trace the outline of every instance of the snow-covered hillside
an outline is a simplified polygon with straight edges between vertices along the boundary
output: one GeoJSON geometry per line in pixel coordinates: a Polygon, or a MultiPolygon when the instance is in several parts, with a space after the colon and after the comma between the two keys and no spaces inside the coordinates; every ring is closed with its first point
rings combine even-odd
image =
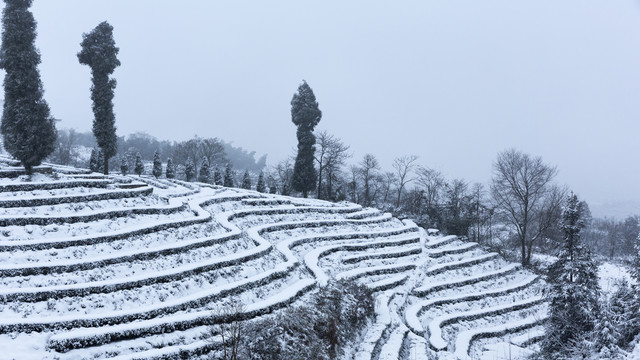
{"type": "Polygon", "coordinates": [[[450,358],[493,358],[525,356],[542,336],[541,322],[547,312],[541,298],[541,280],[531,273],[474,244],[451,236],[429,236],[412,222],[357,205],[262,194],[251,191],[173,180],[75,173],[70,169],[52,176],[37,175],[32,183],[17,179],[0,179],[0,347],[4,359],[147,359],[195,357],[219,346],[219,339],[206,339],[208,326],[223,319],[216,309],[230,299],[239,299],[246,305],[240,317],[251,320],[304,299],[332,278],[356,281],[376,290],[376,318],[348,358],[363,360],[450,358]]]}

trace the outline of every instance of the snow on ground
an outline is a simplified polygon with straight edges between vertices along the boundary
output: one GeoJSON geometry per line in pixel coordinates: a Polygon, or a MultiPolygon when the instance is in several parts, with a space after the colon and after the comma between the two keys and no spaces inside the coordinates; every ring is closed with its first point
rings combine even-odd
{"type": "Polygon", "coordinates": [[[631,276],[629,269],[624,266],[615,263],[609,262],[604,262],[599,265],[598,272],[599,280],[599,284],[601,288],[604,293],[612,293],[616,291],[618,282],[623,280],[631,284],[635,283],[635,281],[631,276]]]}
{"type": "MultiPolygon", "coordinates": [[[[424,231],[410,221],[401,221],[374,209],[363,209],[358,205],[272,195],[205,184],[133,176],[65,175],[35,175],[30,183],[23,178],[0,180],[0,200],[12,203],[0,216],[7,223],[0,227],[0,345],[9,359],[141,359],[183,356],[196,357],[212,345],[205,334],[209,323],[216,321],[215,310],[232,301],[243,301],[246,310],[239,316],[250,321],[294,302],[305,301],[306,294],[338,277],[370,287],[376,294],[376,316],[364,333],[362,341],[352,344],[349,351],[358,360],[481,358],[518,358],[535,351],[535,341],[512,342],[504,333],[511,331],[520,338],[546,314],[539,298],[542,281],[527,270],[456,236],[440,236],[437,230],[424,231]],[[30,184],[27,190],[14,185],[30,184]]],[[[609,278],[616,275],[613,267],[602,270],[609,278]]],[[[72,168],[59,169],[72,174],[72,168]]]]}

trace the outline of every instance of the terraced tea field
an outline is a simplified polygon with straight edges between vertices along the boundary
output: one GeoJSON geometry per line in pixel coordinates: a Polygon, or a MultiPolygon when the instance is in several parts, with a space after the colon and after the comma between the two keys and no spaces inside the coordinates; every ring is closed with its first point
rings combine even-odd
{"type": "Polygon", "coordinates": [[[60,167],[52,176],[36,175],[31,183],[16,179],[0,179],[0,335],[1,359],[142,359],[197,358],[221,346],[219,340],[206,338],[210,324],[237,319],[248,321],[304,300],[332,278],[354,280],[376,291],[376,317],[346,359],[370,360],[407,359],[499,358],[500,353],[508,351],[512,358],[529,353],[543,334],[540,325],[547,311],[541,297],[541,280],[528,271],[455,236],[430,236],[410,221],[348,203],[336,203],[271,195],[231,188],[173,180],[84,174],[60,167]],[[246,304],[242,312],[227,317],[215,310],[232,299],[246,304]]]}

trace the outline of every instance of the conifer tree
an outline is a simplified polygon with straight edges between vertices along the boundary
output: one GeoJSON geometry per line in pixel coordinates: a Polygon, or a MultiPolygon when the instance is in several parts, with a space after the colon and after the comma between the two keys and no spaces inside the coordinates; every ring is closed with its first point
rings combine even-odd
{"type": "Polygon", "coordinates": [[[121,159],[120,170],[121,168],[121,173],[123,176],[127,174],[129,170],[127,158],[123,157],[121,159]]]}
{"type": "Polygon", "coordinates": [[[251,190],[252,187],[250,175],[248,171],[249,170],[246,170],[243,176],[242,187],[244,189],[251,190]]]}
{"type": "Polygon", "coordinates": [[[187,159],[186,163],[185,164],[185,171],[184,169],[186,181],[190,182],[191,181],[192,181],[195,175],[195,172],[194,165],[191,159],[187,159]]]}
{"type": "Polygon", "coordinates": [[[96,172],[104,173],[104,163],[100,160],[103,158],[103,154],[101,150],[99,148],[96,153],[96,172]]]}
{"type": "Polygon", "coordinates": [[[14,157],[20,161],[28,175],[32,175],[32,167],[40,165],[42,161],[55,150],[57,134],[53,118],[50,114],[50,109],[43,97],[43,87],[37,67],[41,60],[40,55],[35,46],[36,30],[36,21],[29,9],[33,0],[5,0],[5,5],[2,16],[3,25],[0,67],[5,70],[4,85],[4,100],[1,126],[0,131],[3,136],[4,148],[14,157]]]}
{"type": "Polygon", "coordinates": [[[224,183],[222,184],[226,187],[234,187],[233,173],[231,163],[227,163],[225,170],[224,183]]]}
{"type": "Polygon", "coordinates": [[[98,163],[97,150],[92,148],[89,161],[89,169],[93,172],[97,172],[99,167],[98,168],[98,163]]]}
{"type": "Polygon", "coordinates": [[[205,183],[209,183],[211,174],[210,173],[210,166],[207,158],[205,156],[202,161],[202,162],[198,179],[199,182],[205,183]]]}
{"type": "Polygon", "coordinates": [[[291,102],[291,109],[292,121],[297,127],[298,150],[294,166],[292,184],[294,190],[302,192],[305,199],[308,195],[308,192],[315,189],[316,179],[316,171],[314,165],[314,153],[315,137],[313,133],[314,128],[321,119],[322,114],[318,107],[318,103],[312,90],[304,80],[294,95],[291,102]]]}
{"type": "Polygon", "coordinates": [[[548,285],[546,296],[549,303],[548,312],[549,316],[546,328],[546,335],[542,344],[542,351],[547,358],[564,358],[569,357],[573,346],[581,347],[585,342],[586,338],[593,330],[600,313],[599,302],[600,291],[598,282],[597,267],[596,263],[592,260],[590,250],[583,245],[580,236],[580,232],[584,225],[582,218],[583,208],[576,195],[572,193],[568,198],[562,213],[562,221],[561,228],[563,235],[563,242],[555,263],[550,266],[547,277],[548,285]]]}
{"type": "Polygon", "coordinates": [[[267,192],[266,185],[264,179],[264,175],[262,171],[261,171],[259,175],[256,187],[256,191],[260,192],[261,193],[265,193],[267,192]]]}
{"type": "Polygon", "coordinates": [[[167,161],[167,163],[165,175],[167,179],[171,179],[175,178],[175,166],[174,166],[172,158],[168,158],[167,161]]]}
{"type": "Polygon", "coordinates": [[[222,186],[224,183],[221,171],[217,166],[214,171],[214,181],[215,185],[217,185],[222,186]]]}
{"type": "Polygon", "coordinates": [[[157,150],[154,152],[153,163],[153,167],[152,172],[153,176],[157,179],[158,178],[162,175],[162,164],[160,158],[159,152],[157,150]]]}
{"type": "Polygon", "coordinates": [[[108,78],[120,64],[117,55],[119,51],[113,38],[113,27],[105,21],[101,23],[89,33],[84,33],[81,45],[82,49],[77,55],[80,64],[88,65],[91,69],[92,77],[91,98],[93,102],[94,119],[93,124],[93,132],[97,142],[103,153],[104,159],[104,175],[108,172],[108,160],[115,155],[117,150],[117,140],[113,104],[114,90],[116,86],[116,80],[108,78]]]}
{"type": "Polygon", "coordinates": [[[138,152],[136,155],[134,172],[139,176],[140,176],[143,174],[144,170],[144,165],[142,161],[140,153],[138,152]]]}

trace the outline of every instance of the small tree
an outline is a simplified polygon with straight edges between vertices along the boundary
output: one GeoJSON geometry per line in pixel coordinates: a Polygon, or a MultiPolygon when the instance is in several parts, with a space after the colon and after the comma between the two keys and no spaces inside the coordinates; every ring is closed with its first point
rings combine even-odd
{"type": "Polygon", "coordinates": [[[294,190],[302,192],[304,198],[308,197],[308,192],[314,190],[316,185],[316,171],[314,167],[314,151],[315,137],[313,133],[314,128],[320,121],[322,114],[320,110],[314,94],[312,90],[304,80],[291,100],[291,109],[292,121],[297,127],[298,149],[293,171],[292,185],[294,190]]]}
{"type": "Polygon", "coordinates": [[[266,193],[266,187],[264,179],[264,175],[263,172],[260,172],[257,183],[256,187],[256,191],[260,192],[261,193],[266,193]]]}
{"type": "Polygon", "coordinates": [[[172,158],[168,158],[167,161],[166,170],[165,175],[167,179],[171,179],[175,178],[175,166],[174,166],[172,158]]]}
{"type": "Polygon", "coordinates": [[[222,173],[219,167],[216,167],[214,171],[214,184],[220,186],[222,186],[224,183],[222,175],[222,173]]]}
{"type": "Polygon", "coordinates": [[[5,0],[5,5],[2,16],[2,45],[0,51],[0,68],[5,69],[4,86],[4,100],[1,126],[0,130],[3,136],[3,146],[9,153],[20,161],[24,167],[27,174],[31,175],[33,166],[37,166],[55,150],[57,135],[54,120],[50,113],[49,107],[43,96],[43,87],[37,66],[41,61],[40,55],[35,46],[36,30],[36,21],[29,9],[33,0],[5,0]]]}
{"type": "Polygon", "coordinates": [[[140,154],[139,151],[136,155],[134,172],[139,176],[140,176],[143,174],[144,170],[144,165],[140,154]]]}
{"type": "Polygon", "coordinates": [[[227,163],[227,165],[225,169],[224,184],[222,184],[226,187],[234,187],[233,173],[231,163],[227,163]]]}
{"type": "Polygon", "coordinates": [[[159,152],[156,150],[154,154],[153,161],[153,168],[152,172],[153,176],[157,179],[158,178],[162,175],[162,165],[159,152]]]}
{"type": "Polygon", "coordinates": [[[250,175],[248,171],[249,170],[246,170],[243,176],[242,187],[244,189],[251,190],[252,187],[250,175]]]}
{"type": "Polygon", "coordinates": [[[97,150],[92,148],[89,161],[89,169],[93,172],[97,172],[99,167],[98,166],[98,157],[97,150]]]}
{"type": "Polygon", "coordinates": [[[93,130],[97,142],[103,153],[104,159],[104,174],[108,174],[108,160],[117,153],[117,141],[113,103],[114,91],[117,80],[108,78],[120,64],[117,55],[119,51],[113,38],[113,27],[105,21],[101,23],[89,33],[83,34],[83,39],[81,43],[82,50],[77,54],[80,64],[88,65],[92,72],[92,80],[91,95],[94,115],[93,130]]]}
{"type": "Polygon", "coordinates": [[[120,168],[122,176],[127,175],[128,171],[129,171],[128,162],[125,157],[122,157],[121,160],[120,168]]]}
{"type": "Polygon", "coordinates": [[[185,172],[186,181],[192,181],[195,175],[195,171],[193,161],[192,163],[191,159],[187,159],[186,163],[185,164],[185,168],[184,172],[185,172]]]}
{"type": "Polygon", "coordinates": [[[199,175],[198,180],[200,182],[205,183],[209,183],[210,179],[210,169],[209,162],[205,156],[202,161],[199,175]]]}

